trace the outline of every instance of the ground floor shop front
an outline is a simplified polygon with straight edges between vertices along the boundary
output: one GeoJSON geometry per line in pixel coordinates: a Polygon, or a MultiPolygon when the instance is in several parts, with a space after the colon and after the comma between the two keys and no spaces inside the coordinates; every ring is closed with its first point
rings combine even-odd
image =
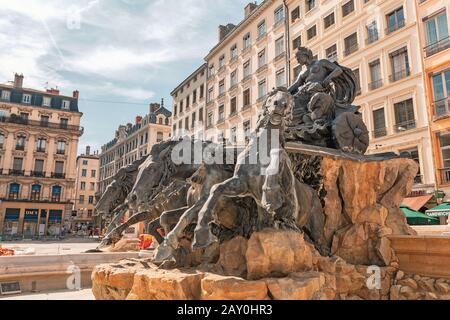
{"type": "Polygon", "coordinates": [[[6,238],[9,236],[19,236],[30,239],[38,237],[55,237],[64,235],[66,228],[68,208],[70,216],[70,205],[65,204],[45,203],[2,202],[0,205],[0,235],[6,238]]]}

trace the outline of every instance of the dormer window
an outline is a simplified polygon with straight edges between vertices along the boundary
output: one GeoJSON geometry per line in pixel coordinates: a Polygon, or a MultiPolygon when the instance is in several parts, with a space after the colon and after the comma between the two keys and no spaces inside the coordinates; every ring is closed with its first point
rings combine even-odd
{"type": "Polygon", "coordinates": [[[10,91],[3,90],[1,95],[1,99],[6,101],[10,101],[10,91]]]}
{"type": "Polygon", "coordinates": [[[29,104],[31,103],[31,95],[29,94],[23,94],[22,103],[29,104]]]}
{"type": "Polygon", "coordinates": [[[70,101],[66,100],[63,100],[62,105],[62,109],[65,110],[69,110],[70,108],[70,101]]]}
{"type": "Polygon", "coordinates": [[[51,103],[51,97],[43,97],[43,101],[42,106],[46,107],[50,107],[51,103]]]}

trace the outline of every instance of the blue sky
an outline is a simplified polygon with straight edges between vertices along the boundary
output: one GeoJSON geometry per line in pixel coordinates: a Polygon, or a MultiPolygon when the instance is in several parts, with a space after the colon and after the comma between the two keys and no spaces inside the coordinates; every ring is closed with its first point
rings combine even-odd
{"type": "Polygon", "coordinates": [[[79,1],[57,0],[0,0],[0,83],[12,80],[15,72],[24,74],[26,87],[41,89],[58,86],[62,94],[71,95],[73,90],[80,90],[80,111],[84,114],[81,122],[86,131],[80,141],[79,150],[83,151],[87,144],[96,149],[113,138],[114,132],[119,124],[133,121],[136,115],[147,114],[149,102],[158,102],[164,97],[167,106],[171,107],[170,91],[200,65],[210,48],[217,43],[218,24],[237,23],[243,18],[245,6],[250,0],[83,0],[79,1]]]}

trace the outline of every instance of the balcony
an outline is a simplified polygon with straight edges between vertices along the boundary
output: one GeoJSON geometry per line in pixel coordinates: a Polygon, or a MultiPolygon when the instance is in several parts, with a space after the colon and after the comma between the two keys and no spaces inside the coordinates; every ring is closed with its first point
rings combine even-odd
{"type": "Polygon", "coordinates": [[[382,87],[383,85],[383,80],[381,79],[374,81],[370,83],[369,84],[369,90],[375,90],[382,87]]]}
{"type": "Polygon", "coordinates": [[[41,177],[41,178],[46,176],[46,172],[40,171],[31,171],[30,176],[35,177],[41,177]]]}
{"type": "Polygon", "coordinates": [[[450,168],[442,168],[444,169],[439,169],[441,178],[441,184],[450,184],[450,168]]]}
{"type": "Polygon", "coordinates": [[[411,74],[410,68],[405,68],[401,70],[393,73],[389,78],[390,82],[396,82],[400,80],[410,76],[411,74]]]}
{"type": "Polygon", "coordinates": [[[14,176],[24,176],[25,174],[25,170],[11,169],[9,171],[9,175],[14,176]]]}
{"type": "Polygon", "coordinates": [[[446,98],[438,101],[436,101],[433,103],[434,111],[434,120],[439,120],[437,119],[444,118],[450,116],[450,96],[446,98]]]}
{"type": "Polygon", "coordinates": [[[20,151],[24,151],[25,150],[25,146],[23,145],[16,145],[15,150],[20,151]]]}
{"type": "Polygon", "coordinates": [[[373,136],[376,140],[376,138],[380,138],[386,136],[387,134],[387,128],[385,127],[381,128],[378,128],[373,131],[373,136]]]}
{"type": "Polygon", "coordinates": [[[400,20],[402,21],[397,21],[399,22],[395,24],[390,26],[385,30],[386,34],[387,35],[388,35],[404,27],[405,25],[405,20],[400,20]]]}
{"type": "Polygon", "coordinates": [[[56,154],[59,155],[65,155],[65,150],[57,150],[56,154]]]}
{"type": "Polygon", "coordinates": [[[60,129],[70,131],[83,132],[83,128],[79,126],[64,124],[66,123],[53,123],[45,121],[39,121],[26,119],[16,116],[11,116],[9,117],[0,117],[0,123],[6,123],[22,125],[26,125],[34,127],[41,127],[55,129],[60,129]]]}
{"type": "Polygon", "coordinates": [[[46,149],[42,147],[38,147],[37,149],[36,147],[36,152],[41,153],[45,153],[46,151],[46,149]]]}
{"type": "Polygon", "coordinates": [[[51,178],[56,179],[65,179],[66,176],[65,173],[52,173],[51,176],[51,178]]]}
{"type": "Polygon", "coordinates": [[[450,36],[439,41],[424,48],[426,55],[426,57],[429,57],[447,49],[450,48],[450,36]]]}
{"type": "Polygon", "coordinates": [[[414,120],[410,120],[410,121],[399,123],[394,126],[394,131],[397,133],[401,133],[416,128],[416,121],[414,120]]]}

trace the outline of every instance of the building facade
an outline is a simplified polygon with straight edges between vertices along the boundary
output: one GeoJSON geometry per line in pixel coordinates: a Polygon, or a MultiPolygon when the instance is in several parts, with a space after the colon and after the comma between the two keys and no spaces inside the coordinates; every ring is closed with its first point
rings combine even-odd
{"type": "Polygon", "coordinates": [[[171,119],[172,113],[165,108],[163,104],[153,103],[150,106],[150,112],[145,117],[137,116],[134,124],[121,125],[116,132],[114,139],[102,147],[99,162],[98,190],[97,197],[101,196],[111,182],[116,173],[124,166],[128,165],[141,158],[149,154],[152,148],[155,144],[170,138],[172,129],[171,124],[171,119]]]}
{"type": "Polygon", "coordinates": [[[78,142],[84,130],[79,126],[82,114],[78,110],[78,91],[74,91],[72,96],[60,95],[59,90],[54,89],[43,91],[23,88],[24,76],[15,74],[14,84],[0,85],[0,235],[18,235],[28,238],[39,236],[55,236],[60,234],[61,226],[70,224],[72,205],[76,176],[76,162],[78,142]]]}
{"type": "Polygon", "coordinates": [[[450,202],[450,85],[450,58],[449,17],[450,3],[447,1],[431,0],[418,0],[416,3],[418,13],[419,33],[420,45],[423,51],[423,62],[427,103],[430,125],[430,129],[433,146],[433,158],[435,166],[435,175],[438,189],[443,191],[446,195],[445,200],[450,202]]]}
{"type": "Polygon", "coordinates": [[[287,73],[286,37],[287,26],[285,16],[285,7],[282,0],[267,0],[258,5],[251,3],[246,6],[244,12],[244,20],[237,25],[229,24],[225,26],[219,26],[219,42],[208,54],[205,59],[207,63],[206,121],[206,138],[216,142],[221,142],[225,140],[232,144],[244,144],[246,138],[255,126],[265,98],[272,88],[288,84],[287,73]]]}
{"type": "Polygon", "coordinates": [[[205,124],[204,126],[206,100],[205,96],[206,76],[206,64],[204,64],[182,82],[179,86],[172,91],[171,94],[173,100],[172,135],[177,136],[184,134],[194,135],[197,130],[205,130],[205,124]]]}
{"type": "Polygon", "coordinates": [[[94,213],[96,202],[97,183],[99,172],[99,156],[97,152],[91,154],[90,146],[88,146],[85,153],[78,156],[76,163],[77,178],[76,178],[73,210],[72,219],[72,230],[77,231],[82,230],[82,226],[93,227],[95,223],[94,213]]]}

